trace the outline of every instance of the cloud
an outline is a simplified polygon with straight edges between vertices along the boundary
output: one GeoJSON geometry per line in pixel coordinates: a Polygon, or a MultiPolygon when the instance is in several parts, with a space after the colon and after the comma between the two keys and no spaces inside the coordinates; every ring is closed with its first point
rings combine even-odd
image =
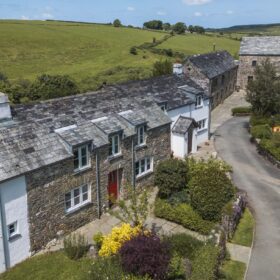
{"type": "Polygon", "coordinates": [[[27,16],[22,15],[21,18],[21,20],[28,20],[31,19],[27,16]]]}
{"type": "Polygon", "coordinates": [[[195,11],[194,16],[199,17],[203,16],[204,15],[200,12],[196,12],[195,11]]]}
{"type": "Polygon", "coordinates": [[[126,8],[128,9],[126,10],[131,11],[135,11],[135,8],[131,6],[130,6],[126,8]]]}
{"type": "Polygon", "coordinates": [[[228,10],[227,9],[226,14],[230,15],[234,14],[234,11],[230,10],[228,10]]]}
{"type": "Polygon", "coordinates": [[[52,19],[55,17],[50,13],[45,12],[45,13],[42,14],[42,18],[45,19],[52,19]]]}
{"type": "Polygon", "coordinates": [[[202,5],[212,2],[212,0],[182,0],[183,3],[189,5],[202,5]]]}
{"type": "Polygon", "coordinates": [[[157,14],[158,15],[162,16],[167,14],[166,13],[165,11],[158,11],[157,14]]]}

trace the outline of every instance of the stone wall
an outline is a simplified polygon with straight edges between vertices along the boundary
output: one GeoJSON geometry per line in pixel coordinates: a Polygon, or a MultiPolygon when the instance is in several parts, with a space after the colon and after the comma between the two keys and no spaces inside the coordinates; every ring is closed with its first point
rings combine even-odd
{"type": "Polygon", "coordinates": [[[239,63],[237,86],[245,90],[248,83],[248,77],[251,76],[254,78],[254,72],[256,67],[251,65],[254,60],[258,63],[256,64],[259,65],[267,59],[268,59],[275,65],[278,70],[280,75],[280,56],[240,56],[239,63]]]}
{"type": "MultiPolygon", "coordinates": [[[[37,170],[26,175],[26,179],[28,195],[28,205],[31,249],[33,252],[39,250],[48,244],[51,240],[57,238],[58,232],[69,233],[99,217],[99,215],[106,211],[109,205],[108,192],[108,176],[111,171],[119,170],[119,193],[122,194],[122,189],[126,182],[132,184],[134,170],[132,142],[136,143],[136,138],[129,137],[121,141],[121,156],[114,158],[108,158],[109,149],[107,145],[91,153],[91,167],[82,172],[74,173],[73,159],[69,159],[37,170]],[[64,194],[71,190],[84,184],[89,182],[91,186],[91,203],[70,214],[65,212],[64,194]],[[98,165],[99,173],[99,192],[97,192],[96,161],[96,152],[99,159],[98,165]]],[[[170,124],[151,130],[147,130],[147,137],[146,146],[136,149],[134,155],[136,160],[141,159],[147,156],[153,156],[154,170],[159,162],[169,157],[171,152],[170,135],[170,124]]],[[[151,186],[153,183],[153,172],[136,180],[137,186],[151,186]]]]}

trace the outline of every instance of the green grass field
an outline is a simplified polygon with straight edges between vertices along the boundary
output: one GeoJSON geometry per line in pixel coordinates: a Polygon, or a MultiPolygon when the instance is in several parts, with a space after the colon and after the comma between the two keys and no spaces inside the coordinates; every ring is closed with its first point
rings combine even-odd
{"type": "Polygon", "coordinates": [[[221,270],[223,275],[219,280],[243,280],[246,270],[246,264],[245,264],[241,262],[229,260],[224,263],[221,270]]]}
{"type": "Polygon", "coordinates": [[[169,40],[158,46],[158,48],[163,49],[167,49],[169,48],[179,52],[185,53],[187,55],[201,54],[213,51],[213,47],[215,43],[216,50],[226,50],[230,52],[234,57],[239,52],[240,42],[238,41],[226,38],[206,35],[188,34],[173,37],[169,39],[169,40]]]}
{"type": "MultiPolygon", "coordinates": [[[[51,74],[66,74],[71,76],[78,84],[82,91],[98,88],[104,81],[110,83],[149,77],[151,73],[153,63],[163,57],[146,50],[138,50],[138,55],[130,55],[130,47],[138,46],[146,42],[152,42],[154,37],[158,40],[164,37],[167,33],[141,30],[129,28],[116,28],[107,25],[48,21],[24,21],[0,20],[0,72],[4,72],[12,82],[19,79],[27,79],[32,80],[37,76],[44,73],[51,74]]],[[[208,52],[213,50],[213,43],[216,43],[216,49],[225,49],[236,55],[239,48],[239,42],[225,38],[220,38],[198,35],[188,35],[184,36],[176,36],[163,43],[159,48],[170,48],[188,55],[208,52]]]]}

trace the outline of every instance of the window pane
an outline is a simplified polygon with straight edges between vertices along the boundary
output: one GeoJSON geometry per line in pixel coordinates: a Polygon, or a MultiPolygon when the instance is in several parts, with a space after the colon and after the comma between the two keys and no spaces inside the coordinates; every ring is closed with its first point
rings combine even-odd
{"type": "Polygon", "coordinates": [[[141,173],[144,173],[145,171],[145,159],[141,160],[141,173]]]}
{"type": "Polygon", "coordinates": [[[88,185],[84,185],[82,188],[82,192],[84,193],[88,192],[88,185]]]}
{"type": "Polygon", "coordinates": [[[74,199],[74,204],[75,206],[79,204],[80,204],[80,196],[76,197],[74,199]]]}
{"type": "Polygon", "coordinates": [[[78,169],[79,167],[79,155],[78,150],[75,150],[74,153],[74,169],[78,169]]]}
{"type": "Polygon", "coordinates": [[[88,193],[84,193],[83,196],[83,201],[87,201],[88,199],[88,193]]]}
{"type": "Polygon", "coordinates": [[[71,200],[71,192],[67,193],[65,195],[65,201],[71,200]]]}
{"type": "Polygon", "coordinates": [[[87,155],[83,157],[82,156],[81,163],[82,167],[89,165],[88,164],[88,160],[87,155]]]}
{"type": "Polygon", "coordinates": [[[115,136],[114,139],[114,153],[117,154],[119,153],[119,136],[115,136]]]}
{"type": "Polygon", "coordinates": [[[71,207],[71,201],[72,200],[68,201],[65,202],[65,206],[66,210],[70,209],[71,207]]]}
{"type": "Polygon", "coordinates": [[[80,189],[78,188],[76,189],[74,189],[74,197],[76,197],[80,195],[80,189]]]}
{"type": "Polygon", "coordinates": [[[135,170],[136,176],[140,174],[139,165],[139,161],[135,163],[135,170]]]}
{"type": "Polygon", "coordinates": [[[87,156],[87,150],[86,146],[85,146],[81,148],[81,155],[82,157],[87,156]]]}
{"type": "Polygon", "coordinates": [[[150,170],[151,169],[150,158],[147,158],[147,170],[150,170]]]}
{"type": "Polygon", "coordinates": [[[15,224],[13,224],[9,226],[9,235],[13,235],[11,234],[15,233],[15,224]]]}

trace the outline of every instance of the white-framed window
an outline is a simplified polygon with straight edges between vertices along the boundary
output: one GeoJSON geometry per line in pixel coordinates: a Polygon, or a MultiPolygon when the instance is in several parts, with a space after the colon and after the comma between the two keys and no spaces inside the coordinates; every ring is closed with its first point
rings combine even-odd
{"type": "Polygon", "coordinates": [[[202,96],[197,96],[196,98],[196,102],[195,106],[197,107],[201,107],[203,104],[203,100],[202,96]]]}
{"type": "Polygon", "coordinates": [[[88,145],[84,145],[84,146],[79,147],[73,151],[74,155],[74,170],[77,171],[81,170],[90,166],[89,151],[88,145]]]}
{"type": "Polygon", "coordinates": [[[110,136],[109,139],[109,156],[116,156],[121,154],[120,145],[120,135],[118,134],[116,135],[110,136]]]}
{"type": "Polygon", "coordinates": [[[198,121],[198,130],[202,130],[208,128],[206,127],[207,121],[207,119],[203,119],[203,120],[198,121]]]}
{"type": "Polygon", "coordinates": [[[81,186],[74,189],[70,191],[65,194],[65,211],[68,212],[74,211],[74,210],[79,208],[84,205],[89,203],[91,201],[90,190],[90,186],[89,184],[85,184],[81,186]]]}
{"type": "Polygon", "coordinates": [[[146,140],[145,137],[146,139],[145,134],[145,127],[144,125],[137,128],[137,146],[140,146],[145,144],[146,140]]]}
{"type": "Polygon", "coordinates": [[[16,220],[15,222],[8,225],[7,228],[8,232],[8,236],[9,238],[13,238],[14,236],[18,235],[18,223],[16,220]]]}
{"type": "Polygon", "coordinates": [[[140,160],[136,162],[135,163],[135,173],[136,177],[139,177],[143,175],[153,171],[153,158],[149,157],[147,157],[145,158],[140,160]]]}

